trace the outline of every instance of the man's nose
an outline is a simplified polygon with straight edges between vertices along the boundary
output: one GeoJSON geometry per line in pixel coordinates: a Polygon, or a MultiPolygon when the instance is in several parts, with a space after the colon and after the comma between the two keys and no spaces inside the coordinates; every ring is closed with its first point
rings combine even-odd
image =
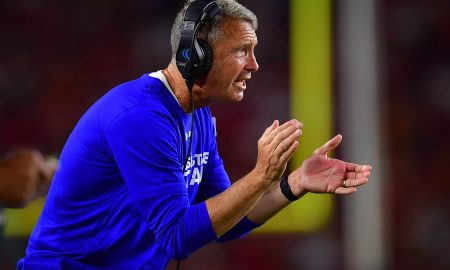
{"type": "Polygon", "coordinates": [[[254,54],[252,54],[246,66],[246,70],[250,71],[251,72],[256,72],[259,68],[259,66],[257,62],[256,58],[254,54]]]}

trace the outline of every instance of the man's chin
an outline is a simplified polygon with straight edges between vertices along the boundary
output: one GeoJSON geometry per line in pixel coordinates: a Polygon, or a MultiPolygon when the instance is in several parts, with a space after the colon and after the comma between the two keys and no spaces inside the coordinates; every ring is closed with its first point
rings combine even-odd
{"type": "Polygon", "coordinates": [[[238,91],[240,92],[236,92],[234,95],[234,97],[233,101],[235,102],[239,102],[243,100],[244,96],[244,91],[238,91]]]}
{"type": "Polygon", "coordinates": [[[223,96],[221,99],[222,102],[229,103],[239,102],[243,100],[244,98],[244,91],[234,91],[232,92],[227,94],[227,96],[223,96]]]}

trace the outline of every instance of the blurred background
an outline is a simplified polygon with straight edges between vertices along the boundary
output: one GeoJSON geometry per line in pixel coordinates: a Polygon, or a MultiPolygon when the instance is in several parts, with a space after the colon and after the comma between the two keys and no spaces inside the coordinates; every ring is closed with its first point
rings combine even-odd
{"type": "MultiPolygon", "coordinates": [[[[210,243],[181,264],[184,269],[450,269],[450,175],[448,154],[450,149],[450,2],[446,0],[290,0],[242,0],[259,18],[257,57],[261,68],[248,83],[244,101],[238,104],[217,104],[210,106],[217,118],[219,148],[231,179],[235,180],[247,173],[254,165],[257,152],[256,142],[263,131],[275,118],[283,122],[295,116],[305,124],[298,155],[291,165],[296,166],[318,146],[337,133],[343,134],[343,144],[333,155],[338,158],[374,166],[370,182],[354,195],[346,197],[310,194],[269,223],[267,227],[251,234],[244,239],[223,244],[210,243]]],[[[136,78],[142,74],[164,68],[170,60],[170,28],[176,13],[182,1],[133,0],[51,1],[47,0],[0,1],[0,156],[22,148],[35,148],[46,154],[58,156],[76,122],[92,103],[117,84],[136,78]]],[[[43,200],[39,200],[24,210],[5,210],[6,226],[0,241],[0,269],[15,269],[16,263],[24,254],[29,234],[37,219],[43,200]]],[[[167,269],[175,269],[173,262],[167,269]]]]}

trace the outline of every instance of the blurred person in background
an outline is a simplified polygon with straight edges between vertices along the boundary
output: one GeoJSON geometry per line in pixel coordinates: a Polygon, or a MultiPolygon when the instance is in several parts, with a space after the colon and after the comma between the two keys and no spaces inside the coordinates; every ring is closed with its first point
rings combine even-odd
{"type": "Polygon", "coordinates": [[[0,162],[0,205],[4,207],[13,208],[22,208],[35,199],[46,194],[57,165],[56,160],[51,158],[47,159],[38,150],[23,150],[15,153],[0,162]]]}
{"type": "Polygon", "coordinates": [[[172,29],[172,59],[166,69],[144,75],[137,79],[120,85],[103,96],[83,115],[67,141],[60,158],[60,166],[53,181],[41,216],[31,236],[25,257],[17,263],[20,269],[164,269],[171,259],[181,260],[208,243],[215,240],[222,242],[241,237],[262,224],[286,206],[309,192],[320,193],[351,194],[368,181],[371,167],[367,165],[358,165],[327,157],[327,153],[337,147],[343,138],[339,134],[317,149],[302,165],[287,176],[283,176],[288,162],[298,147],[298,139],[302,132],[302,124],[294,119],[282,124],[276,120],[264,132],[258,142],[258,153],[255,168],[232,185],[217,149],[215,123],[207,105],[217,102],[238,102],[243,99],[246,82],[259,67],[255,57],[257,18],[251,11],[233,0],[202,1],[187,1],[177,16],[172,29]]]}
{"type": "MultiPolygon", "coordinates": [[[[7,157],[0,162],[0,207],[13,208],[19,208],[24,207],[29,203],[35,199],[46,194],[57,165],[56,160],[51,158],[47,159],[38,150],[21,150],[7,157]]],[[[0,211],[0,228],[3,227],[4,219],[0,211]]]]}

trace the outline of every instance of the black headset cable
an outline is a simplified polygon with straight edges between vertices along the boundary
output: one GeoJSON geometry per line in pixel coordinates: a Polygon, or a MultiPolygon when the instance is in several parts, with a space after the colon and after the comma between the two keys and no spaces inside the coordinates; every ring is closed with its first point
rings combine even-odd
{"type": "MultiPolygon", "coordinates": [[[[186,80],[186,83],[188,87],[192,112],[191,115],[191,119],[190,136],[189,145],[184,164],[182,172],[184,177],[184,175],[185,171],[189,157],[191,152],[193,137],[194,126],[195,118],[195,109],[193,99],[193,89],[194,81],[195,80],[191,79],[190,80],[186,80]]],[[[180,269],[181,260],[177,260],[177,263],[176,270],[180,269]]]]}

